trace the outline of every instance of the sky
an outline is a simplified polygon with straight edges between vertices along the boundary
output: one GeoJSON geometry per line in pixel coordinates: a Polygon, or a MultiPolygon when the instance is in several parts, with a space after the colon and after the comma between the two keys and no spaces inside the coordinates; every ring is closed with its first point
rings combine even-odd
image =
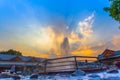
{"type": "Polygon", "coordinates": [[[14,49],[19,51],[23,53],[24,56],[31,56],[47,58],[51,58],[58,57],[75,55],[84,56],[96,56],[104,51],[106,48],[114,50],[120,50],[120,45],[119,40],[120,42],[120,36],[119,23],[117,22],[108,15],[110,14],[106,12],[102,9],[110,5],[110,4],[108,0],[0,0],[0,51],[4,51],[10,49],[14,49]]]}

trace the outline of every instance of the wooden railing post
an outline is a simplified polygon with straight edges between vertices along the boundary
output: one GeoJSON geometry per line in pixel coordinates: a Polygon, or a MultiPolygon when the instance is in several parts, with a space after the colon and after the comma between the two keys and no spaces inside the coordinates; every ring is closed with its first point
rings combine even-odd
{"type": "Polygon", "coordinates": [[[75,61],[75,65],[77,71],[78,70],[78,66],[76,56],[74,56],[75,61]]]}
{"type": "Polygon", "coordinates": [[[44,72],[45,74],[47,71],[47,60],[45,60],[44,72]]]}

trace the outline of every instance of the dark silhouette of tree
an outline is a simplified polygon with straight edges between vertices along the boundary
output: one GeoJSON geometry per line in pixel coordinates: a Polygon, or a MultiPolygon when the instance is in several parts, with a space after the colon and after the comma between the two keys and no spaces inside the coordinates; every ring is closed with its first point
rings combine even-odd
{"type": "Polygon", "coordinates": [[[109,15],[117,21],[120,22],[120,0],[108,0],[111,2],[110,7],[106,7],[103,9],[107,12],[109,12],[109,15]]]}
{"type": "Polygon", "coordinates": [[[11,49],[7,50],[9,51],[1,51],[0,54],[5,54],[12,55],[16,55],[21,56],[23,54],[21,52],[11,49]]]}

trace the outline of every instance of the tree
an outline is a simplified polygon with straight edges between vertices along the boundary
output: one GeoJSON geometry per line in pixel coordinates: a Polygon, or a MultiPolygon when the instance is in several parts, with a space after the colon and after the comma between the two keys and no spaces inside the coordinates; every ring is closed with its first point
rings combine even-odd
{"type": "Polygon", "coordinates": [[[106,7],[103,9],[107,12],[109,12],[109,15],[113,18],[120,23],[120,0],[109,0],[111,3],[110,7],[106,7]]]}
{"type": "Polygon", "coordinates": [[[0,54],[5,54],[12,55],[16,55],[21,56],[23,54],[21,52],[11,49],[7,50],[9,51],[4,51],[0,52],[0,54]]]}

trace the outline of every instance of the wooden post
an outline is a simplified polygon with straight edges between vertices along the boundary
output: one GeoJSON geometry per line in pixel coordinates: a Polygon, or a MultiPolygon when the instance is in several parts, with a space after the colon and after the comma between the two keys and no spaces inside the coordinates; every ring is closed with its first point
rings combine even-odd
{"type": "Polygon", "coordinates": [[[74,56],[75,61],[75,65],[77,71],[78,70],[78,66],[76,56],[74,56]]]}
{"type": "Polygon", "coordinates": [[[47,60],[45,60],[44,72],[46,73],[47,71],[47,60]]]}

